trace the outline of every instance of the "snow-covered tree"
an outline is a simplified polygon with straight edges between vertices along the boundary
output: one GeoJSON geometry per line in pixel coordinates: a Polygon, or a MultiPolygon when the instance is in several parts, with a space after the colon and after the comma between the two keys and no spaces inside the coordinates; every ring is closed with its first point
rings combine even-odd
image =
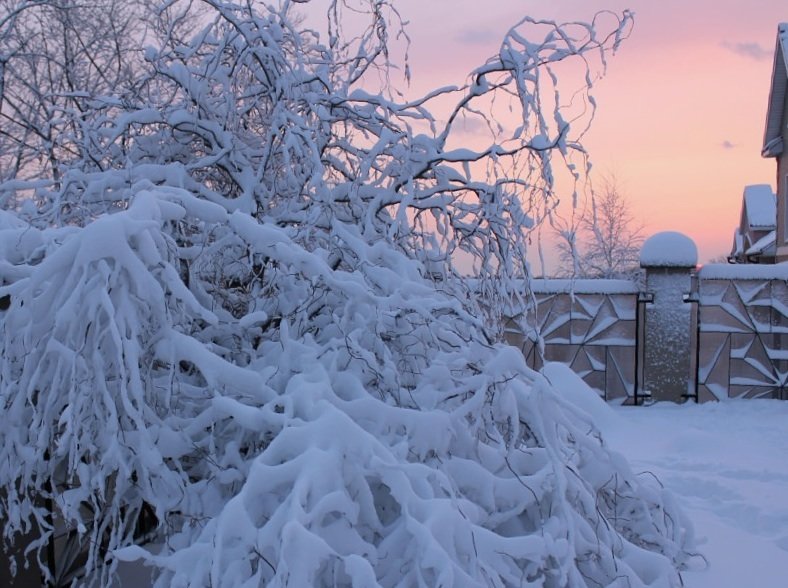
{"type": "Polygon", "coordinates": [[[517,350],[500,345],[502,316],[527,303],[526,232],[550,199],[560,170],[582,182],[588,159],[578,139],[587,125],[559,99],[557,69],[569,59],[581,67],[581,93],[589,94],[595,66],[627,35],[631,15],[601,14],[593,23],[562,25],[525,18],[508,32],[498,54],[471,72],[466,83],[409,100],[375,83],[395,75],[390,57],[402,32],[402,19],[390,0],[329,1],[323,38],[298,12],[307,3],[283,0],[277,7],[209,0],[199,28],[187,29],[191,3],[168,2],[155,12],[157,46],[148,46],[130,85],[88,96],[80,130],[90,157],[73,157],[57,173],[47,166],[31,181],[13,177],[0,186],[6,211],[0,217],[0,294],[11,302],[0,318],[0,512],[7,541],[33,528],[41,535],[32,548],[50,581],[45,552],[55,526],[71,529],[87,554],[84,582],[104,586],[112,580],[119,560],[143,560],[157,569],[159,586],[676,586],[694,541],[688,523],[663,490],[608,450],[591,421],[527,366],[517,350]],[[465,116],[490,122],[489,145],[476,150],[456,145],[456,123],[465,116]],[[492,123],[496,108],[517,108],[523,124],[507,136],[492,123]],[[358,29],[344,30],[345,11],[362,9],[367,21],[358,29]],[[463,278],[454,266],[460,254],[473,259],[473,280],[463,278]],[[152,531],[140,534],[140,513],[155,521],[152,531]]]}
{"type": "Polygon", "coordinates": [[[643,243],[643,226],[634,218],[627,199],[615,174],[601,178],[601,187],[592,193],[588,208],[581,211],[579,218],[569,222],[556,222],[561,268],[560,274],[567,277],[624,278],[636,276],[639,270],[640,249],[643,243]]]}

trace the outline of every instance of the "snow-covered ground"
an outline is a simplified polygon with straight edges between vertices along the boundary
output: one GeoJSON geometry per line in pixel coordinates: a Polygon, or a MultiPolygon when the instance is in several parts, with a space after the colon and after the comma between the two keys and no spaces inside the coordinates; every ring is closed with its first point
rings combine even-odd
{"type": "Polygon", "coordinates": [[[697,405],[677,405],[662,403],[646,407],[615,407],[608,411],[597,408],[599,413],[607,412],[601,426],[610,446],[625,455],[635,470],[652,472],[675,494],[694,524],[701,551],[709,562],[706,571],[685,572],[684,581],[687,588],[783,588],[788,586],[788,402],[772,400],[739,400],[697,405]]]}
{"type": "MultiPolygon", "coordinates": [[[[577,391],[577,381],[553,365],[548,377],[565,391],[597,422],[610,446],[627,457],[635,471],[652,473],[673,491],[694,524],[700,551],[709,562],[705,570],[703,560],[698,560],[698,571],[683,572],[685,588],[785,588],[788,584],[788,401],[764,400],[743,400],[714,403],[678,405],[661,403],[646,407],[611,407],[596,399],[589,389],[577,391]]],[[[139,576],[130,576],[124,586],[142,586],[139,576]]],[[[139,568],[132,566],[134,573],[140,573],[139,568]]]]}
{"type": "Polygon", "coordinates": [[[708,563],[699,558],[695,570],[683,573],[686,588],[784,588],[788,586],[788,401],[770,400],[733,400],[695,404],[658,403],[647,407],[609,406],[564,365],[549,362],[542,371],[557,390],[592,419],[611,448],[627,457],[634,471],[655,475],[674,495],[694,524],[700,552],[708,563]]]}

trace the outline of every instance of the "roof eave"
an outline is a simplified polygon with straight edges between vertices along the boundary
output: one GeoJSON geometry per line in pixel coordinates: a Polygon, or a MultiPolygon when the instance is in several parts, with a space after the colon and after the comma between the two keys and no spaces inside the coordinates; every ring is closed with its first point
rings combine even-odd
{"type": "Polygon", "coordinates": [[[766,142],[762,149],[761,154],[763,158],[777,157],[781,155],[784,150],[784,142],[782,136],[777,136],[766,142]]]}
{"type": "Polygon", "coordinates": [[[784,147],[782,138],[783,128],[783,115],[788,87],[788,71],[786,67],[786,31],[788,31],[788,24],[782,23],[778,28],[772,74],[762,152],[762,157],[776,157],[782,154],[784,147]]]}

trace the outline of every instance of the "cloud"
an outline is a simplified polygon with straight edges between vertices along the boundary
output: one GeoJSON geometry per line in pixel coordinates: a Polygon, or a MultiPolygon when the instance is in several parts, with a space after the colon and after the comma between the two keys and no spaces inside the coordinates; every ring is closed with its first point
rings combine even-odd
{"type": "Polygon", "coordinates": [[[722,148],[727,149],[733,149],[737,146],[736,145],[727,139],[722,141],[721,146],[722,148]]]}
{"type": "Polygon", "coordinates": [[[472,45],[488,45],[492,43],[500,42],[501,36],[495,31],[488,28],[483,28],[467,28],[462,30],[457,33],[454,39],[457,43],[472,45]]]}
{"type": "Polygon", "coordinates": [[[763,47],[759,43],[753,42],[744,42],[734,43],[727,41],[720,44],[726,49],[740,56],[758,61],[763,61],[772,58],[773,52],[763,47]]]}

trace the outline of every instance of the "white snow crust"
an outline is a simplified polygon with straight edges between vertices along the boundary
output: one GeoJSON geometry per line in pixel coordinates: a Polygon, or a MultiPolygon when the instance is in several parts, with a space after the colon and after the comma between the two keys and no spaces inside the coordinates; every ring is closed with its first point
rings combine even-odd
{"type": "Polygon", "coordinates": [[[638,292],[637,286],[632,280],[618,279],[554,279],[540,278],[532,280],[532,288],[535,293],[542,293],[546,294],[557,293],[598,294],[633,294],[638,292]]]}
{"type": "Polygon", "coordinates": [[[699,271],[699,276],[704,279],[729,279],[752,280],[788,280],[788,262],[784,262],[777,264],[710,264],[702,266],[699,271]]]}
{"type": "Polygon", "coordinates": [[[641,250],[640,259],[641,267],[693,267],[697,264],[698,258],[697,248],[693,240],[681,233],[673,231],[664,231],[656,234],[645,241],[641,250]]]}

